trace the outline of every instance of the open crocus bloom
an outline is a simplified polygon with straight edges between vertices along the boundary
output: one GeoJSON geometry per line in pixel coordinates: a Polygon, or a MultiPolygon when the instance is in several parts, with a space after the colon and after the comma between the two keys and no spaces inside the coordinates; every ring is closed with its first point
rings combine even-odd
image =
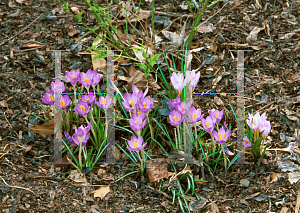
{"type": "Polygon", "coordinates": [[[176,105],[176,110],[178,111],[183,115],[187,115],[187,114],[191,109],[192,104],[191,101],[187,103],[183,102],[180,102],[182,103],[176,105]]]}
{"type": "Polygon", "coordinates": [[[144,93],[140,93],[139,89],[134,85],[132,85],[132,89],[133,93],[140,95],[137,97],[139,101],[141,98],[145,98],[148,92],[148,85],[144,93]]]}
{"type": "Polygon", "coordinates": [[[262,135],[263,138],[266,138],[268,134],[269,134],[271,130],[271,126],[269,121],[265,120],[261,120],[260,124],[259,125],[259,130],[262,135]]]}
{"type": "Polygon", "coordinates": [[[138,151],[144,148],[146,148],[144,147],[148,144],[147,143],[143,144],[143,137],[139,137],[138,140],[136,136],[132,135],[131,138],[132,139],[128,141],[128,143],[129,147],[125,147],[130,151],[138,151]]]}
{"type": "Polygon", "coordinates": [[[149,97],[146,97],[140,101],[139,106],[140,110],[145,113],[149,112],[150,111],[152,106],[153,106],[154,102],[154,98],[151,99],[151,101],[149,97]]]}
{"type": "Polygon", "coordinates": [[[206,119],[202,118],[201,121],[202,125],[206,132],[212,132],[213,129],[215,124],[213,118],[212,120],[211,116],[207,116],[207,117],[206,119]]]}
{"type": "Polygon", "coordinates": [[[249,118],[246,120],[249,127],[253,132],[257,130],[259,127],[259,123],[260,125],[261,118],[258,112],[257,112],[254,117],[253,114],[249,114],[249,118]]]}
{"type": "Polygon", "coordinates": [[[124,94],[124,96],[125,102],[122,102],[123,105],[126,110],[129,111],[135,110],[137,106],[139,101],[138,98],[142,92],[141,90],[139,93],[127,94],[128,93],[124,94]]]}
{"type": "Polygon", "coordinates": [[[45,103],[51,105],[53,105],[55,102],[54,98],[54,94],[53,90],[50,89],[49,92],[44,94],[44,98],[40,99],[45,103]]]}
{"type": "Polygon", "coordinates": [[[86,73],[81,72],[80,74],[80,78],[79,76],[78,80],[83,86],[88,87],[92,85],[93,79],[93,75],[91,71],[86,73]]]}
{"type": "Polygon", "coordinates": [[[58,102],[57,106],[62,109],[67,109],[69,106],[71,102],[71,101],[68,94],[64,95],[66,96],[61,96],[60,99],[59,104],[58,102]]]}
{"type": "Polygon", "coordinates": [[[225,132],[226,131],[222,128],[220,128],[218,132],[214,130],[212,131],[212,135],[213,135],[215,140],[219,143],[223,143],[228,140],[229,137],[231,133],[231,130],[229,130],[225,132]]]}
{"type": "Polygon", "coordinates": [[[175,98],[177,99],[173,99],[172,102],[167,102],[167,103],[172,109],[176,109],[177,105],[181,103],[180,96],[179,95],[175,98]]]}
{"type": "Polygon", "coordinates": [[[67,71],[66,70],[65,74],[67,81],[71,83],[72,84],[76,84],[80,74],[80,70],[78,68],[77,71],[73,70],[69,71],[71,72],[67,71]]]}
{"type": "Polygon", "coordinates": [[[250,148],[252,145],[250,141],[246,135],[243,139],[243,143],[246,148],[250,148]]]}
{"type": "Polygon", "coordinates": [[[211,117],[215,122],[216,123],[220,122],[223,116],[224,112],[224,110],[220,111],[216,110],[211,110],[210,109],[209,114],[211,117]]]}
{"type": "Polygon", "coordinates": [[[204,116],[205,115],[201,115],[201,109],[196,110],[194,106],[192,106],[190,111],[189,109],[187,116],[187,120],[192,123],[195,123],[202,119],[204,116]]]}
{"type": "Polygon", "coordinates": [[[170,121],[170,124],[174,126],[178,126],[179,125],[183,122],[184,118],[184,115],[180,113],[180,112],[176,110],[172,110],[170,113],[169,117],[170,121]]]}
{"type": "Polygon", "coordinates": [[[91,108],[92,107],[88,106],[88,104],[80,100],[79,99],[79,104],[77,104],[76,108],[74,110],[76,113],[84,116],[88,114],[90,112],[91,108]]]}
{"type": "Polygon", "coordinates": [[[174,72],[173,71],[171,78],[171,82],[176,91],[177,91],[178,95],[180,95],[182,90],[183,89],[185,85],[184,82],[184,78],[183,73],[178,72],[177,74],[174,72]]]}
{"type": "Polygon", "coordinates": [[[82,97],[82,101],[86,102],[88,105],[89,106],[90,106],[94,105],[95,101],[95,97],[92,92],[88,92],[90,93],[87,95],[83,95],[82,97]]]}
{"type": "Polygon", "coordinates": [[[97,100],[96,103],[97,105],[103,109],[106,110],[111,107],[112,107],[113,103],[112,104],[112,99],[109,95],[108,93],[105,97],[101,96],[99,99],[99,103],[97,100]]]}
{"type": "Polygon", "coordinates": [[[100,74],[98,74],[96,70],[91,70],[90,68],[87,72],[88,77],[89,76],[93,76],[92,77],[91,85],[94,86],[98,84],[101,80],[100,74]]]}
{"type": "Polygon", "coordinates": [[[90,121],[88,125],[89,126],[82,125],[77,129],[75,125],[75,132],[72,138],[73,138],[73,140],[76,145],[80,145],[84,146],[87,142],[90,136],[90,133],[88,133],[91,128],[92,123],[90,121]]]}
{"type": "Polygon", "coordinates": [[[61,93],[65,91],[66,87],[66,86],[63,82],[58,79],[56,79],[54,83],[53,81],[51,84],[51,90],[55,92],[61,93]]]}
{"type": "Polygon", "coordinates": [[[129,120],[131,129],[137,132],[138,131],[142,129],[146,125],[147,121],[146,118],[144,121],[142,116],[137,116],[136,114],[132,114],[130,119],[129,120]]]}

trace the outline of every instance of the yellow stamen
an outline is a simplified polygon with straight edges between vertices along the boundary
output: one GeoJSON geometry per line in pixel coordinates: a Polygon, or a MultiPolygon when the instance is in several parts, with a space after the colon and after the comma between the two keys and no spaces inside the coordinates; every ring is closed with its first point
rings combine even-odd
{"type": "Polygon", "coordinates": [[[178,84],[178,81],[175,82],[178,84]]]}
{"type": "Polygon", "coordinates": [[[86,101],[89,101],[89,98],[87,98],[86,101]]]}
{"type": "Polygon", "coordinates": [[[132,108],[134,105],[133,101],[131,100],[130,99],[129,103],[132,108]]]}
{"type": "Polygon", "coordinates": [[[137,114],[139,116],[141,116],[141,111],[138,111],[137,114]]]}
{"type": "Polygon", "coordinates": [[[148,105],[149,104],[145,102],[143,103],[144,107],[147,107],[148,105]]]}
{"type": "Polygon", "coordinates": [[[215,113],[216,117],[219,118],[217,113],[215,113]]]}
{"type": "MultiPolygon", "coordinates": [[[[177,122],[177,117],[175,116],[173,116],[175,122],[177,122]]],[[[179,118],[178,119],[179,121],[179,118]]]]}
{"type": "Polygon", "coordinates": [[[135,128],[137,126],[138,122],[138,120],[136,120],[135,123],[135,128]]]}
{"type": "Polygon", "coordinates": [[[49,96],[48,94],[49,100],[53,101],[53,97],[50,93],[49,96]]]}
{"type": "Polygon", "coordinates": [[[85,107],[82,105],[80,105],[80,109],[81,111],[85,111],[85,107]]]}
{"type": "Polygon", "coordinates": [[[62,107],[65,107],[65,101],[63,100],[60,101],[62,107]]]}
{"type": "Polygon", "coordinates": [[[135,148],[139,147],[138,146],[138,142],[135,138],[133,143],[135,148]]]}
{"type": "Polygon", "coordinates": [[[197,117],[195,113],[193,111],[193,120],[197,117]]]}
{"type": "Polygon", "coordinates": [[[103,103],[106,107],[107,105],[107,101],[108,100],[104,99],[102,101],[102,105],[103,103]]]}
{"type": "Polygon", "coordinates": [[[184,106],[182,106],[182,109],[184,109],[184,106]]]}
{"type": "Polygon", "coordinates": [[[225,135],[224,133],[223,137],[221,137],[221,133],[218,133],[220,140],[224,140],[225,135]]]}
{"type": "Polygon", "coordinates": [[[210,124],[211,123],[207,122],[205,124],[207,127],[208,128],[210,124]]]}
{"type": "Polygon", "coordinates": [[[75,76],[76,75],[70,75],[71,77],[72,80],[75,76]]]}
{"type": "Polygon", "coordinates": [[[86,82],[90,83],[89,82],[89,79],[88,78],[84,78],[86,82]]]}

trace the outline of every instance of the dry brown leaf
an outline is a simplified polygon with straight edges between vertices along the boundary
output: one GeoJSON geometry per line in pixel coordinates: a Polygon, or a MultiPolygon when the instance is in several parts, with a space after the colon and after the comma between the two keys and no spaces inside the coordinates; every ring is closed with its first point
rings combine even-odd
{"type": "Polygon", "coordinates": [[[8,107],[8,104],[3,100],[1,101],[0,102],[0,106],[4,107],[8,107]]]}
{"type": "Polygon", "coordinates": [[[200,33],[208,33],[212,32],[216,29],[213,24],[209,23],[205,24],[203,24],[199,26],[198,27],[196,31],[200,33]]]}
{"type": "Polygon", "coordinates": [[[93,60],[96,55],[93,54],[97,54],[100,52],[92,52],[91,56],[93,68],[93,70],[97,70],[98,68],[102,69],[100,68],[105,68],[106,66],[106,60],[104,58],[100,58],[96,60],[93,60]]]}
{"type": "Polygon", "coordinates": [[[280,177],[282,173],[273,173],[272,175],[272,179],[270,183],[277,182],[280,177]]]}
{"type": "Polygon", "coordinates": [[[98,173],[97,171],[97,175],[101,175],[106,173],[106,170],[99,168],[98,173]]]}
{"type": "MultiPolygon", "coordinates": [[[[128,36],[124,33],[123,32],[122,26],[120,25],[118,25],[117,32],[118,30],[118,34],[120,38],[123,42],[128,43],[129,39],[129,36],[128,36]]],[[[133,43],[134,45],[136,38],[137,40],[136,35],[132,35],[134,36],[131,36],[130,41],[132,45],[133,43]]]]}
{"type": "Polygon", "coordinates": [[[150,182],[157,182],[161,180],[163,178],[167,178],[169,177],[168,168],[168,163],[165,159],[161,158],[159,158],[155,159],[147,160],[145,164],[146,165],[146,169],[148,176],[150,182]]]}
{"type": "Polygon", "coordinates": [[[118,61],[118,63],[124,64],[128,63],[126,59],[122,57],[120,57],[118,61]]]}
{"type": "Polygon", "coordinates": [[[35,125],[28,128],[30,129],[36,133],[44,137],[49,136],[53,134],[54,134],[54,119],[50,120],[42,125],[35,125]]]}
{"type": "Polygon", "coordinates": [[[114,147],[115,151],[115,159],[120,160],[121,154],[121,153],[117,147],[114,147]]]}
{"type": "Polygon", "coordinates": [[[101,198],[101,201],[110,191],[110,185],[108,185],[103,187],[102,187],[92,192],[93,194],[94,192],[94,198],[99,197],[101,198]]]}
{"type": "Polygon", "coordinates": [[[84,174],[77,170],[73,170],[68,177],[70,179],[77,183],[87,183],[87,182],[86,178],[84,174]]]}
{"type": "Polygon", "coordinates": [[[211,210],[210,212],[213,213],[220,213],[219,209],[217,205],[218,204],[213,203],[212,202],[210,206],[211,210]]]}

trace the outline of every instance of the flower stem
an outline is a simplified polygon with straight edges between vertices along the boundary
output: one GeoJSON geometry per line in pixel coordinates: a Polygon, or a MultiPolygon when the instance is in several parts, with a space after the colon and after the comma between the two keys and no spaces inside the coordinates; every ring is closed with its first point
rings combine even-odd
{"type": "Polygon", "coordinates": [[[149,119],[148,113],[146,113],[147,118],[149,125],[150,132],[151,136],[151,140],[150,147],[153,143],[153,140],[154,136],[153,135],[153,131],[150,120],[149,119]]]}

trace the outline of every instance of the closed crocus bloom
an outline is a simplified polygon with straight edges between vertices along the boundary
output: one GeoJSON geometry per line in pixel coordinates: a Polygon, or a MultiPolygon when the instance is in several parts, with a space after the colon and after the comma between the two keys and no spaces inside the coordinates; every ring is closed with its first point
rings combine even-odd
{"type": "Polygon", "coordinates": [[[73,136],[72,138],[67,132],[64,132],[65,137],[66,137],[71,144],[75,144],[73,140],[73,136]]]}
{"type": "Polygon", "coordinates": [[[79,104],[77,104],[76,108],[74,110],[76,113],[84,116],[88,114],[91,108],[92,107],[89,107],[87,103],[83,101],[79,100],[79,104]]]}
{"type": "Polygon", "coordinates": [[[135,110],[138,104],[138,100],[137,98],[142,92],[141,90],[139,93],[127,94],[128,93],[124,94],[124,96],[125,102],[122,102],[123,105],[126,110],[129,111],[135,110]]]}
{"type": "Polygon", "coordinates": [[[141,98],[145,98],[148,92],[148,85],[147,87],[144,93],[143,93],[140,91],[139,90],[135,85],[132,85],[132,89],[133,93],[138,94],[138,97],[137,97],[139,101],[141,98]]]}
{"type": "Polygon", "coordinates": [[[191,70],[193,71],[187,71],[186,73],[185,86],[187,86],[189,82],[189,87],[191,90],[195,90],[194,89],[196,86],[200,78],[200,73],[199,71],[196,75],[195,70],[191,70]]]}
{"type": "Polygon", "coordinates": [[[49,92],[44,94],[44,98],[40,99],[45,103],[51,105],[53,105],[55,102],[54,98],[54,94],[53,90],[50,89],[49,92]]]}
{"type": "Polygon", "coordinates": [[[66,70],[65,74],[67,81],[71,83],[72,84],[76,84],[78,80],[80,74],[80,70],[78,68],[77,71],[73,70],[69,71],[71,72],[67,71],[66,70]]]}
{"type": "Polygon", "coordinates": [[[69,106],[71,102],[71,101],[68,94],[64,95],[66,96],[61,96],[60,98],[60,102],[56,105],[60,108],[63,109],[67,109],[69,106]]]}
{"type": "Polygon", "coordinates": [[[81,72],[80,74],[80,78],[79,76],[78,80],[83,86],[88,87],[92,85],[93,77],[93,76],[92,72],[85,73],[81,72]]]}
{"type": "Polygon", "coordinates": [[[210,109],[209,114],[214,121],[216,123],[220,122],[223,116],[224,112],[224,110],[220,111],[216,110],[211,110],[210,109]]]}
{"type": "Polygon", "coordinates": [[[130,125],[131,129],[137,132],[140,130],[146,125],[147,121],[146,118],[144,121],[142,117],[143,116],[138,116],[134,114],[132,114],[130,119],[129,120],[130,125]]]}
{"type": "Polygon", "coordinates": [[[89,122],[88,126],[82,125],[77,129],[75,125],[75,132],[72,138],[73,138],[73,141],[75,144],[80,146],[81,144],[82,146],[86,145],[87,142],[90,136],[90,133],[87,133],[90,131],[92,124],[93,123],[89,122]]]}
{"type": "Polygon", "coordinates": [[[133,135],[131,136],[131,140],[128,141],[128,143],[129,147],[125,147],[130,151],[138,151],[144,148],[146,148],[144,147],[148,144],[147,143],[143,144],[143,137],[140,136],[137,140],[137,137],[133,135]]]}
{"type": "Polygon", "coordinates": [[[192,104],[191,101],[187,103],[183,102],[182,102],[176,106],[176,110],[180,112],[181,114],[186,115],[187,115],[187,114],[191,109],[192,104]]]}
{"type": "Polygon", "coordinates": [[[97,100],[96,103],[97,105],[103,109],[106,110],[111,107],[112,107],[113,104],[112,99],[109,95],[108,93],[105,97],[101,96],[99,99],[99,103],[97,100]]]}
{"type": "Polygon", "coordinates": [[[212,130],[212,135],[213,135],[215,140],[219,143],[223,143],[228,140],[229,137],[231,133],[231,130],[226,131],[222,128],[220,128],[218,132],[214,130],[212,130]]]}
{"type": "Polygon", "coordinates": [[[231,152],[228,148],[227,146],[223,146],[224,152],[227,154],[233,156],[231,155],[235,155],[235,153],[231,152]]]}
{"type": "Polygon", "coordinates": [[[167,102],[167,103],[172,109],[176,109],[177,105],[181,104],[180,96],[179,95],[175,98],[177,99],[173,99],[172,102],[167,102]]]}
{"type": "Polygon", "coordinates": [[[140,101],[139,106],[140,110],[145,113],[149,112],[150,111],[152,106],[153,106],[154,102],[154,98],[151,99],[151,101],[149,97],[146,97],[140,101]]]}
{"type": "Polygon", "coordinates": [[[269,121],[265,120],[264,120],[262,121],[261,121],[259,126],[259,130],[262,135],[263,138],[266,138],[268,134],[269,134],[271,130],[271,126],[269,121]]]}
{"type": "Polygon", "coordinates": [[[259,127],[259,126],[261,119],[259,114],[258,111],[255,115],[254,117],[252,114],[249,114],[249,118],[247,119],[247,123],[249,127],[252,131],[256,131],[259,127]]]}
{"type": "Polygon", "coordinates": [[[213,118],[212,120],[211,116],[207,116],[207,117],[206,119],[202,118],[201,121],[202,125],[205,130],[205,131],[210,132],[212,132],[213,129],[215,124],[213,118]]]}
{"type": "Polygon", "coordinates": [[[183,122],[184,118],[184,115],[178,111],[176,110],[172,110],[170,113],[169,117],[170,121],[170,124],[174,126],[178,126],[179,125],[183,122]]]}
{"type": "Polygon", "coordinates": [[[89,106],[90,106],[94,105],[95,101],[95,97],[92,92],[88,92],[90,93],[87,95],[83,95],[82,97],[82,101],[86,102],[88,105],[89,106]]]}
{"type": "Polygon", "coordinates": [[[90,85],[94,86],[98,84],[101,80],[100,74],[98,74],[96,70],[92,70],[94,71],[91,71],[93,77],[92,82],[92,84],[90,85]]]}
{"type": "Polygon", "coordinates": [[[260,117],[262,121],[265,120],[267,120],[266,112],[264,112],[260,117]]]}
{"type": "Polygon", "coordinates": [[[53,81],[51,84],[51,89],[52,91],[60,93],[65,91],[66,87],[66,86],[63,82],[58,79],[56,79],[54,83],[53,81]]]}
{"type": "Polygon", "coordinates": [[[196,110],[194,106],[192,106],[190,111],[189,109],[187,116],[187,120],[192,123],[195,123],[202,119],[204,116],[205,115],[201,115],[201,109],[196,110]]]}
{"type": "Polygon", "coordinates": [[[250,141],[246,135],[243,139],[243,144],[246,148],[250,148],[252,145],[250,141]]]}
{"type": "Polygon", "coordinates": [[[177,74],[174,72],[173,71],[171,78],[171,82],[178,94],[179,96],[181,93],[181,92],[185,85],[184,84],[184,78],[183,73],[178,72],[177,74]]]}

